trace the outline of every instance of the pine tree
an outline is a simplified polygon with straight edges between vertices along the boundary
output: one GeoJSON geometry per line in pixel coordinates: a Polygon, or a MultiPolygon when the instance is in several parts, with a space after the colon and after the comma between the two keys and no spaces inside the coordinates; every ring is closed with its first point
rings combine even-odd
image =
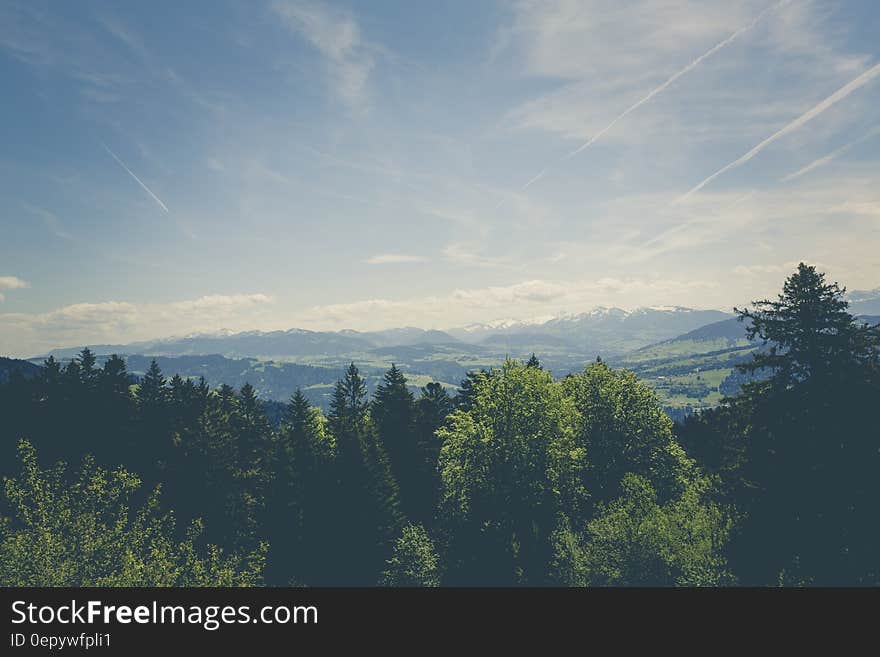
{"type": "Polygon", "coordinates": [[[421,388],[421,395],[416,402],[415,429],[421,460],[419,467],[419,480],[424,487],[425,497],[421,514],[423,524],[430,527],[433,522],[441,485],[438,465],[441,443],[436,431],[444,425],[448,416],[454,409],[454,403],[444,387],[440,383],[432,382],[421,388]]]}
{"type": "Polygon", "coordinates": [[[279,436],[276,476],[268,504],[270,553],[266,571],[270,583],[287,584],[308,584],[319,583],[326,580],[326,567],[323,561],[327,532],[325,526],[327,521],[326,504],[329,459],[318,410],[312,407],[299,387],[286,405],[279,436]]]}
{"type": "Polygon", "coordinates": [[[97,387],[102,421],[95,431],[96,439],[102,444],[95,454],[111,462],[126,462],[131,449],[132,431],[131,419],[134,414],[134,402],[130,390],[130,381],[125,361],[117,355],[111,355],[97,374],[97,387]]]}
{"type": "Polygon", "coordinates": [[[116,354],[110,356],[101,369],[99,377],[102,389],[112,396],[129,398],[130,394],[129,389],[130,383],[125,360],[116,354]]]}
{"type": "Polygon", "coordinates": [[[382,568],[385,556],[390,549],[402,521],[398,507],[397,488],[390,471],[385,453],[376,440],[367,412],[366,385],[353,362],[334,389],[329,420],[329,426],[335,442],[336,491],[331,501],[335,518],[337,534],[331,539],[331,548],[337,551],[337,583],[351,585],[369,585],[375,583],[382,568]]]}
{"type": "Polygon", "coordinates": [[[463,380],[461,381],[454,400],[455,406],[458,410],[467,411],[471,409],[475,400],[475,392],[478,382],[491,374],[483,368],[481,370],[468,372],[463,380]]]}
{"type": "Polygon", "coordinates": [[[392,472],[400,488],[401,509],[409,518],[422,521],[431,513],[431,500],[430,481],[423,481],[425,456],[421,453],[415,431],[415,412],[413,394],[408,390],[406,377],[393,363],[376,390],[371,408],[371,416],[381,445],[387,453],[392,472]]]}
{"type": "Polygon", "coordinates": [[[169,391],[165,379],[157,362],[153,359],[148,370],[141,379],[136,395],[141,422],[141,434],[137,439],[133,456],[137,468],[152,481],[158,477],[158,473],[166,468],[173,447],[170,432],[168,408],[169,391]]]}
{"type": "Polygon", "coordinates": [[[876,400],[880,398],[880,338],[877,329],[858,322],[848,313],[843,287],[825,281],[825,275],[802,263],[788,279],[776,301],[755,301],[752,311],[738,311],[743,319],[750,321],[749,335],[764,342],[743,370],[769,372],[769,379],[745,385],[741,394],[711,418],[719,423],[727,444],[735,438],[742,448],[731,475],[733,494],[740,508],[747,514],[732,547],[732,561],[746,584],[877,584],[880,580],[880,530],[876,521],[876,502],[880,495],[876,473],[880,468],[880,435],[876,430],[876,400]]]}
{"type": "Polygon", "coordinates": [[[740,319],[749,321],[746,330],[749,338],[761,340],[766,349],[756,353],[753,360],[741,366],[742,370],[749,372],[767,370],[771,372],[776,383],[792,385],[815,376],[822,378],[833,372],[845,373],[852,367],[868,363],[876,364],[880,335],[877,327],[857,323],[847,310],[848,304],[844,297],[846,291],[836,283],[826,283],[824,273],[818,272],[814,267],[800,263],[796,272],[786,280],[782,292],[775,301],[765,299],[752,303],[753,310],[736,309],[740,319]]]}
{"type": "Polygon", "coordinates": [[[79,373],[84,384],[88,385],[92,385],[98,377],[98,370],[95,368],[97,359],[93,352],[86,346],[80,353],[78,357],[79,365],[79,373]]]}
{"type": "Polygon", "coordinates": [[[268,474],[268,466],[270,461],[272,437],[271,428],[255,390],[251,384],[246,383],[239,391],[238,418],[238,450],[242,468],[246,470],[251,469],[259,471],[261,476],[268,474]]]}
{"type": "Polygon", "coordinates": [[[160,407],[166,401],[168,391],[166,387],[166,381],[157,362],[153,359],[148,370],[141,380],[137,392],[137,398],[140,405],[144,412],[149,412],[160,407]]]}

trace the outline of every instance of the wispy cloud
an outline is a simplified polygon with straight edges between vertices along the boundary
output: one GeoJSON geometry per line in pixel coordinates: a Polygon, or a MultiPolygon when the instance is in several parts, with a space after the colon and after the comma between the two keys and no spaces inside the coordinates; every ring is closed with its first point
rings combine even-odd
{"type": "Polygon", "coordinates": [[[779,182],[789,182],[798,178],[816,169],[826,165],[855,146],[871,138],[880,134],[880,126],[873,129],[863,136],[849,142],[831,152],[826,155],[816,159],[796,171],[781,178],[779,182]]]}
{"type": "Polygon", "coordinates": [[[457,265],[469,266],[483,268],[498,268],[502,269],[509,268],[517,268],[513,264],[509,256],[494,256],[486,255],[478,244],[472,243],[462,243],[458,242],[449,244],[443,248],[442,253],[446,260],[457,265]]]}
{"type": "Polygon", "coordinates": [[[166,213],[170,213],[170,211],[164,202],[134,173],[129,168],[107,145],[102,143],[103,147],[107,152],[153,199],[161,208],[166,213]]]}
{"type": "Polygon", "coordinates": [[[343,101],[352,106],[361,105],[365,99],[368,79],[375,64],[374,49],[363,39],[359,25],[354,16],[346,11],[319,3],[296,0],[275,0],[270,6],[275,15],[279,17],[288,29],[306,40],[321,53],[328,63],[334,89],[343,101]]]}
{"type": "Polygon", "coordinates": [[[31,214],[41,219],[49,231],[58,238],[69,241],[73,240],[72,236],[64,227],[56,215],[52,212],[43,208],[23,202],[21,207],[31,214]]]}
{"type": "MultiPolygon", "coordinates": [[[[563,156],[555,166],[559,165],[585,151],[598,141],[624,119],[667,89],[678,80],[696,68],[706,60],[725,48],[747,32],[755,28],[769,13],[789,4],[792,0],[780,0],[765,8],[746,24],[741,26],[722,40],[667,78],[659,85],[655,87],[612,119],[609,123],[597,131],[588,139],[577,148],[563,156]]],[[[551,167],[547,166],[520,187],[520,191],[524,192],[537,182],[546,177],[551,167]]],[[[641,77],[645,73],[644,69],[629,73],[635,77],[641,77]]],[[[503,199],[495,209],[500,209],[504,204],[503,199]]]]}
{"type": "Polygon", "coordinates": [[[4,290],[20,289],[29,287],[29,284],[25,281],[15,276],[0,276],[0,302],[4,301],[5,297],[3,293],[4,290]]]}
{"type": "Polygon", "coordinates": [[[880,64],[876,64],[845,85],[816,105],[758,144],[742,156],[723,167],[699,183],[679,198],[676,202],[683,202],[725,173],[748,162],[768,146],[782,137],[797,130],[852,93],[870,82],[880,74],[880,64]]]}
{"type": "Polygon", "coordinates": [[[366,264],[374,265],[397,264],[416,263],[425,262],[424,256],[401,254],[379,254],[370,257],[365,260],[366,264]]]}

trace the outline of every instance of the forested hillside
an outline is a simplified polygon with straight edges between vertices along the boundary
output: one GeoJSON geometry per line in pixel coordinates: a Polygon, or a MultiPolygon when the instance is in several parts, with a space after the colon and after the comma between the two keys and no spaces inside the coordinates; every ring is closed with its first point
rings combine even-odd
{"type": "Polygon", "coordinates": [[[15,376],[20,376],[24,378],[29,378],[36,375],[39,370],[39,367],[25,360],[15,359],[0,357],[0,381],[6,381],[15,376]]]}
{"type": "MultiPolygon", "coordinates": [[[[0,527],[0,584],[15,585],[157,584],[383,585],[400,586],[473,585],[668,585],[880,585],[880,438],[875,407],[880,395],[880,330],[849,315],[843,290],[812,268],[801,264],[776,300],[764,300],[738,312],[752,347],[730,360],[729,369],[743,376],[741,390],[718,405],[674,426],[653,387],[597,358],[564,378],[555,378],[538,357],[466,373],[455,392],[430,382],[413,394],[405,373],[392,365],[370,395],[363,374],[353,362],[340,373],[325,413],[298,390],[291,396],[278,429],[270,422],[253,386],[234,377],[215,388],[202,379],[166,378],[156,360],[135,381],[124,359],[114,356],[100,364],[88,349],[63,366],[51,356],[33,378],[16,375],[0,385],[0,446],[5,486],[0,527]]],[[[744,347],[724,329],[722,350],[744,347]]],[[[659,368],[663,359],[646,351],[642,362],[659,368]]]]}

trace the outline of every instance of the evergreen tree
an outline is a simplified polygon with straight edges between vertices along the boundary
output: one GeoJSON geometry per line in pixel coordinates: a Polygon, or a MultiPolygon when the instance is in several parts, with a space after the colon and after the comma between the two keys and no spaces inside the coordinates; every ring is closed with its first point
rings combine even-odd
{"type": "Polygon", "coordinates": [[[99,400],[102,423],[95,429],[96,443],[93,453],[110,463],[128,462],[132,443],[132,430],[131,419],[134,409],[134,402],[130,389],[131,382],[127,370],[125,361],[117,355],[112,355],[107,360],[97,375],[97,396],[99,400]]]}
{"type": "Polygon", "coordinates": [[[371,407],[371,416],[380,444],[387,454],[392,473],[400,488],[401,509],[407,517],[421,521],[432,514],[430,481],[423,481],[425,455],[421,453],[415,429],[415,416],[414,399],[407,387],[407,381],[402,373],[393,363],[376,390],[371,407]]]}
{"type": "Polygon", "coordinates": [[[79,365],[79,373],[84,384],[88,385],[92,385],[97,378],[98,374],[96,367],[97,358],[89,348],[85,347],[81,351],[78,357],[79,365]]]}
{"type": "Polygon", "coordinates": [[[269,468],[272,451],[272,432],[262,406],[252,385],[247,383],[239,390],[239,400],[237,417],[239,421],[236,428],[240,466],[244,470],[254,470],[262,475],[266,474],[269,468]]]}
{"type": "Polygon", "coordinates": [[[119,399],[123,399],[127,401],[131,399],[130,388],[131,384],[124,359],[115,354],[110,356],[104,364],[98,377],[101,388],[104,393],[110,397],[119,399]]]}
{"type": "Polygon", "coordinates": [[[368,585],[376,582],[402,521],[398,506],[396,481],[392,477],[385,453],[376,440],[367,411],[366,386],[353,362],[337,384],[331,402],[329,426],[335,442],[336,489],[331,501],[337,534],[329,538],[331,550],[342,552],[336,561],[338,583],[350,585],[368,585]]]}
{"type": "Polygon", "coordinates": [[[444,425],[449,415],[454,410],[454,404],[445,388],[440,383],[432,382],[421,388],[421,393],[415,408],[415,430],[422,460],[419,466],[419,479],[425,489],[426,497],[426,512],[423,512],[423,524],[431,527],[434,519],[433,515],[439,501],[439,493],[441,485],[438,463],[442,440],[437,435],[438,429],[444,425]]]}
{"type": "Polygon", "coordinates": [[[160,479],[159,473],[167,467],[172,447],[168,408],[169,392],[166,379],[154,358],[148,370],[141,379],[137,389],[136,396],[141,421],[140,434],[136,439],[137,443],[134,447],[134,465],[152,481],[160,479]]]}
{"type": "Polygon", "coordinates": [[[845,290],[836,283],[826,283],[824,274],[801,262],[796,272],[785,281],[782,292],[774,302],[766,299],[752,303],[753,310],[736,310],[741,320],[748,320],[746,331],[750,339],[760,339],[766,348],[757,352],[752,361],[741,366],[744,371],[768,370],[772,373],[774,385],[794,385],[815,376],[827,384],[832,375],[845,376],[855,368],[878,365],[878,347],[880,343],[880,328],[856,322],[851,314],[847,312],[848,303],[844,298],[845,290]]]}
{"type": "Polygon", "coordinates": [[[454,401],[456,409],[467,411],[472,407],[475,397],[476,386],[478,385],[481,379],[489,375],[488,370],[482,369],[481,370],[468,372],[465,377],[460,383],[459,388],[457,389],[454,401]]]}
{"type": "Polygon", "coordinates": [[[740,436],[741,452],[733,470],[732,493],[746,517],[731,547],[731,560],[746,584],[875,584],[880,582],[880,531],[875,517],[880,488],[875,474],[880,468],[880,435],[876,430],[875,405],[880,396],[880,340],[877,329],[856,321],[848,312],[843,289],[803,262],[786,281],[777,301],[755,301],[754,311],[739,311],[742,318],[750,321],[749,334],[765,343],[744,370],[770,372],[769,379],[745,385],[742,394],[713,416],[726,436],[740,436]]]}
{"type": "Polygon", "coordinates": [[[326,556],[326,542],[334,521],[328,512],[327,499],[333,489],[327,486],[332,474],[330,470],[332,455],[328,440],[324,433],[323,419],[318,409],[313,407],[298,388],[287,405],[279,437],[279,453],[276,479],[269,502],[269,524],[268,533],[271,549],[266,573],[271,582],[281,584],[310,584],[327,582],[332,575],[326,556]]]}
{"type": "Polygon", "coordinates": [[[166,386],[166,381],[157,362],[153,359],[148,370],[142,378],[138,386],[137,393],[137,399],[141,409],[144,414],[149,414],[155,412],[162,407],[167,398],[168,390],[166,386]]]}

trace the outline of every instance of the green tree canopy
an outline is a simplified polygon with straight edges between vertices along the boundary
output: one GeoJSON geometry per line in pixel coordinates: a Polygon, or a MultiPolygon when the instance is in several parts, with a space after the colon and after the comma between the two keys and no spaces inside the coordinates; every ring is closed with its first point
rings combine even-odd
{"type": "Polygon", "coordinates": [[[430,537],[421,525],[406,524],[403,529],[401,535],[395,543],[392,557],[387,562],[388,566],[381,576],[380,584],[393,587],[436,587],[440,585],[440,577],[439,558],[430,537]]]}
{"type": "Polygon", "coordinates": [[[440,468],[442,480],[442,510],[445,516],[450,543],[449,566],[453,577],[468,581],[500,584],[520,582],[539,583],[543,580],[548,552],[547,539],[553,528],[559,489],[555,477],[559,455],[569,455],[576,422],[575,408],[563,396],[562,389],[547,372],[509,360],[498,370],[471,378],[473,400],[468,411],[461,408],[449,415],[448,424],[437,431],[443,443],[440,455],[440,468]]]}
{"type": "Polygon", "coordinates": [[[17,477],[5,479],[5,500],[12,512],[12,519],[5,519],[0,530],[0,582],[6,586],[231,586],[260,584],[265,546],[243,558],[224,554],[219,548],[209,545],[204,550],[197,547],[201,524],[195,521],[181,542],[174,538],[175,523],[173,513],[161,513],[158,488],[139,509],[131,509],[131,501],[141,484],[138,477],[122,468],[111,472],[99,467],[90,456],[85,459],[77,476],[72,482],[66,482],[63,463],[48,471],[39,467],[34,449],[27,441],[20,441],[21,474],[17,477]]]}
{"type": "MultiPolygon", "coordinates": [[[[626,474],[630,473],[642,476],[650,482],[663,501],[682,492],[693,475],[693,463],[675,440],[672,430],[672,423],[659,404],[653,391],[631,372],[611,370],[604,362],[598,360],[579,373],[565,378],[562,383],[565,392],[572,400],[579,413],[575,444],[587,457],[578,461],[580,482],[593,503],[608,502],[620,496],[620,484],[626,474]]],[[[589,508],[580,510],[589,513],[589,508]]]]}

